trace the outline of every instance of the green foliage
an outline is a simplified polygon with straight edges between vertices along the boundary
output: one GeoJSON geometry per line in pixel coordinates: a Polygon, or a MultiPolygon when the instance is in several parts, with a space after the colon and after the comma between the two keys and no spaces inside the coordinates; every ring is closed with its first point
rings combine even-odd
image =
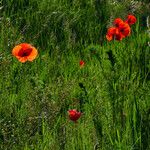
{"type": "Polygon", "coordinates": [[[81,1],[79,0],[43,0],[39,1],[35,0],[2,0],[0,10],[1,14],[0,19],[0,115],[0,149],[25,150],[86,150],[146,150],[150,149],[150,96],[149,92],[150,88],[150,56],[148,43],[149,38],[147,33],[141,25],[141,21],[142,16],[137,15],[138,21],[132,28],[132,32],[130,36],[120,42],[116,41],[107,42],[105,38],[106,30],[110,23],[111,18],[120,17],[125,17],[128,10],[124,7],[130,4],[124,1],[125,6],[123,6],[123,2],[117,1],[117,5],[114,6],[113,1],[95,0],[96,1],[86,0],[81,1]],[[13,47],[22,42],[32,43],[39,50],[39,57],[32,62],[21,64],[16,58],[12,57],[11,51],[13,47]],[[77,124],[69,120],[67,112],[70,109],[77,109],[83,113],[77,124]],[[79,63],[80,59],[85,61],[85,66],[80,68],[79,63]]]}

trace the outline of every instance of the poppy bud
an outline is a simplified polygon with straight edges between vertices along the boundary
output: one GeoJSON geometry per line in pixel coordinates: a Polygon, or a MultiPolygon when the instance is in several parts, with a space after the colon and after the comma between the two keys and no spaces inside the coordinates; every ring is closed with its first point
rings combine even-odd
{"type": "Polygon", "coordinates": [[[136,20],[136,17],[132,15],[128,15],[127,20],[125,22],[129,24],[130,26],[134,24],[135,24],[136,20]]]}
{"type": "Polygon", "coordinates": [[[69,117],[69,119],[75,122],[80,118],[81,114],[81,112],[76,111],[78,110],[72,109],[74,110],[70,110],[68,111],[69,117]]]}
{"type": "Polygon", "coordinates": [[[83,67],[85,64],[86,63],[82,60],[81,59],[79,63],[80,67],[83,67]]]}

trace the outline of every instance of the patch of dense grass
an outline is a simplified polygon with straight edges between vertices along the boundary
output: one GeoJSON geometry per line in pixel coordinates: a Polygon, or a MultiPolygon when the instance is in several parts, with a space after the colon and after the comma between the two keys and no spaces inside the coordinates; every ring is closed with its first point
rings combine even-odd
{"type": "Polygon", "coordinates": [[[138,22],[133,26],[131,36],[124,39],[120,42],[117,41],[107,42],[105,36],[108,22],[111,12],[111,5],[106,1],[93,1],[87,0],[82,2],[78,0],[72,1],[67,0],[59,1],[42,0],[38,2],[34,0],[18,0],[7,1],[2,1],[0,27],[1,30],[0,35],[0,149],[28,150],[32,149],[37,150],[49,149],[54,150],[90,150],[94,149],[105,150],[146,150],[150,149],[150,101],[149,103],[150,95],[150,54],[148,44],[148,36],[141,24],[140,16],[138,22]],[[12,57],[11,51],[13,47],[22,42],[27,42],[33,44],[39,50],[39,55],[37,59],[32,62],[28,62],[21,64],[16,58],[12,57]],[[77,124],[69,121],[67,112],[70,109],[77,109],[83,113],[77,124]],[[85,61],[85,66],[81,69],[78,64],[81,59],[85,61]]]}

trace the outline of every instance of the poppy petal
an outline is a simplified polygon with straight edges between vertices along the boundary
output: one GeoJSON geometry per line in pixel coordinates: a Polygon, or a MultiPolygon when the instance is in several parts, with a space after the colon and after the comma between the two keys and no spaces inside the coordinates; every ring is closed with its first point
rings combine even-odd
{"type": "Polygon", "coordinates": [[[33,47],[32,46],[32,51],[30,55],[27,57],[28,61],[32,61],[37,57],[38,53],[37,49],[33,47]]]}
{"type": "Polygon", "coordinates": [[[14,47],[12,51],[12,53],[14,56],[18,56],[19,51],[23,48],[19,45],[18,45],[14,47]]]}
{"type": "Polygon", "coordinates": [[[26,43],[21,43],[20,45],[24,51],[25,50],[28,49],[32,47],[30,44],[26,43]]]}
{"type": "Polygon", "coordinates": [[[75,122],[80,118],[81,114],[81,112],[76,111],[78,110],[72,109],[74,110],[70,110],[68,111],[69,119],[75,122]]]}
{"type": "Polygon", "coordinates": [[[25,63],[27,60],[27,58],[25,57],[18,57],[18,60],[23,63],[25,63]]]}
{"type": "Polygon", "coordinates": [[[125,37],[130,35],[131,29],[129,25],[127,23],[123,22],[124,23],[120,23],[118,28],[120,33],[125,36],[125,37]]]}
{"type": "Polygon", "coordinates": [[[127,20],[125,22],[129,24],[130,26],[134,24],[135,24],[136,20],[136,17],[133,15],[128,15],[127,20]]]}
{"type": "Polygon", "coordinates": [[[110,41],[111,41],[116,33],[116,29],[118,28],[114,27],[110,27],[107,32],[106,37],[107,40],[110,41]]]}
{"type": "Polygon", "coordinates": [[[123,20],[121,18],[117,18],[114,20],[114,24],[117,28],[118,27],[120,23],[123,23],[123,20]]]}
{"type": "Polygon", "coordinates": [[[113,36],[108,34],[107,33],[106,38],[109,42],[110,41],[113,39],[113,36]]]}

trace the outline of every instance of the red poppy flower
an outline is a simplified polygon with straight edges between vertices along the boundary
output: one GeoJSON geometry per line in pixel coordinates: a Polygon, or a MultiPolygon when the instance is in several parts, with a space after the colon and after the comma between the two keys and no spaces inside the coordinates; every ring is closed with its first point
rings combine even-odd
{"type": "Polygon", "coordinates": [[[106,37],[108,41],[111,41],[113,39],[119,40],[119,41],[123,39],[121,38],[125,37],[119,32],[118,28],[114,27],[110,27],[107,32],[106,37]]]}
{"type": "Polygon", "coordinates": [[[80,118],[81,114],[81,112],[76,111],[78,110],[72,109],[74,110],[70,110],[68,111],[69,117],[69,119],[75,122],[80,118]]]}
{"type": "Polygon", "coordinates": [[[129,36],[131,31],[131,30],[130,26],[126,23],[125,22],[121,22],[118,27],[119,33],[122,34],[123,37],[129,36]]]}
{"type": "Polygon", "coordinates": [[[12,53],[19,61],[23,63],[27,61],[32,61],[37,57],[38,53],[37,49],[31,45],[27,43],[22,43],[18,45],[13,48],[12,53]]]}
{"type": "Polygon", "coordinates": [[[115,33],[115,39],[119,41],[121,41],[124,37],[119,31],[116,35],[115,33]]]}
{"type": "Polygon", "coordinates": [[[116,33],[116,27],[110,27],[107,32],[106,37],[108,41],[111,41],[114,37],[114,36],[116,33]]]}
{"type": "Polygon", "coordinates": [[[136,17],[132,15],[128,15],[127,20],[125,22],[129,24],[130,25],[131,25],[135,24],[136,20],[136,17]]]}
{"type": "Polygon", "coordinates": [[[114,21],[114,25],[117,27],[119,27],[119,24],[124,22],[123,21],[121,18],[116,18],[114,21]]]}
{"type": "Polygon", "coordinates": [[[83,67],[85,64],[86,63],[82,60],[81,59],[79,63],[80,67],[83,67]]]}

